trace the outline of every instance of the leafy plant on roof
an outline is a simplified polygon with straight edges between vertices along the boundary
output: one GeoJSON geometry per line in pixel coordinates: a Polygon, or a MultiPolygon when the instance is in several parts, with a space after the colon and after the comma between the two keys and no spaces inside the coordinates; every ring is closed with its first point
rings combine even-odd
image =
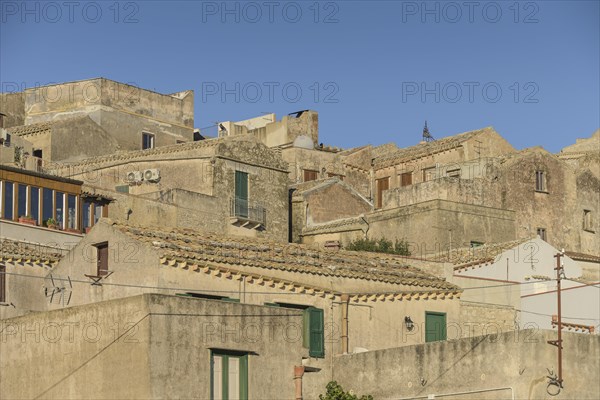
{"type": "Polygon", "coordinates": [[[373,397],[370,395],[364,395],[359,397],[351,390],[347,392],[344,391],[341,385],[339,385],[336,381],[332,381],[327,384],[326,389],[326,393],[319,395],[319,400],[373,400],[373,397]]]}
{"type": "Polygon", "coordinates": [[[358,251],[365,251],[410,256],[409,243],[405,240],[397,240],[394,242],[384,238],[380,238],[379,240],[369,239],[358,239],[351,242],[343,247],[347,250],[358,251]]]}

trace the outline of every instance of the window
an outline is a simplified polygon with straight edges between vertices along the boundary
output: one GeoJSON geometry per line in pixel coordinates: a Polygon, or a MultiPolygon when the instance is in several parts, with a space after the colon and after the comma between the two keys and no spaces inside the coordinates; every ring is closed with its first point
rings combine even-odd
{"type": "Polygon", "coordinates": [[[425,317],[425,341],[429,342],[442,341],[447,339],[446,331],[446,314],[437,312],[426,312],[425,317]]]}
{"type": "Polygon", "coordinates": [[[584,210],[583,213],[583,229],[590,232],[594,232],[593,225],[593,215],[591,210],[584,210]]]}
{"type": "Polygon", "coordinates": [[[42,195],[43,199],[42,210],[42,220],[47,227],[47,220],[51,218],[55,218],[53,216],[54,205],[53,207],[53,191],[47,188],[43,188],[42,195]]]}
{"type": "Polygon", "coordinates": [[[547,241],[546,230],[545,228],[537,228],[537,234],[542,240],[547,241]]]}
{"type": "Polygon", "coordinates": [[[423,182],[426,182],[434,179],[435,178],[436,168],[434,167],[429,167],[431,168],[427,168],[423,169],[422,173],[423,175],[423,182]]]}
{"type": "Polygon", "coordinates": [[[452,169],[447,171],[447,176],[450,177],[460,178],[461,174],[461,170],[459,169],[452,169]]]}
{"type": "Polygon", "coordinates": [[[248,354],[241,352],[222,350],[213,350],[211,353],[211,364],[210,368],[211,374],[211,400],[248,400],[248,354]]]}
{"type": "Polygon", "coordinates": [[[344,176],[339,174],[332,173],[328,173],[328,177],[336,177],[343,181],[344,180],[344,176]]]}
{"type": "Polygon", "coordinates": [[[246,218],[248,217],[248,173],[239,171],[235,171],[235,212],[235,216],[238,216],[246,218]]]}
{"type": "Polygon", "coordinates": [[[13,212],[13,198],[14,192],[13,194],[14,184],[11,182],[5,181],[3,186],[3,218],[8,220],[12,220],[14,215],[13,212]]]}
{"type": "Polygon", "coordinates": [[[101,243],[95,245],[97,252],[97,276],[100,277],[108,274],[108,244],[109,243],[105,242],[101,243]]]}
{"type": "Polygon", "coordinates": [[[18,196],[17,201],[17,216],[20,217],[28,215],[27,198],[27,194],[28,190],[27,186],[22,184],[18,184],[17,195],[18,196]]]}
{"type": "Polygon", "coordinates": [[[405,172],[407,173],[402,173],[400,176],[400,187],[412,185],[412,172],[405,172]]]}
{"type": "Polygon", "coordinates": [[[377,199],[377,208],[381,208],[383,203],[383,192],[389,189],[389,177],[385,177],[387,178],[376,179],[377,199]]]}
{"type": "Polygon", "coordinates": [[[6,268],[4,265],[0,265],[0,303],[5,302],[6,300],[6,278],[5,280],[6,275],[5,272],[6,272],[6,268]]]}
{"type": "Polygon", "coordinates": [[[155,146],[155,136],[152,134],[143,131],[142,136],[142,150],[149,149],[153,149],[155,146]]]}
{"type": "Polygon", "coordinates": [[[1,113],[0,114],[0,128],[4,128],[4,119],[5,115],[1,113]]]}
{"type": "Polygon", "coordinates": [[[280,307],[303,310],[303,346],[309,349],[309,357],[324,358],[325,354],[324,343],[324,310],[310,306],[297,304],[283,303],[276,302],[278,303],[265,303],[265,305],[275,307],[280,307]]]}
{"type": "Polygon", "coordinates": [[[318,179],[318,171],[305,169],[304,172],[304,182],[306,182],[316,180],[318,179]]]}
{"type": "Polygon", "coordinates": [[[70,193],[67,197],[67,228],[72,229],[77,229],[77,211],[76,213],[77,207],[77,200],[75,195],[70,195],[70,193]]]}
{"type": "Polygon", "coordinates": [[[36,187],[31,187],[30,192],[30,203],[31,201],[30,210],[30,216],[36,221],[36,225],[40,223],[39,214],[40,208],[39,200],[40,202],[40,188],[36,187]]]}
{"type": "Polygon", "coordinates": [[[64,201],[65,197],[64,193],[60,192],[55,192],[55,216],[56,222],[59,227],[60,228],[64,228],[65,214],[64,201]]]}
{"type": "Polygon", "coordinates": [[[544,171],[542,171],[538,170],[537,172],[536,170],[536,183],[535,190],[539,192],[545,192],[547,191],[546,186],[546,175],[544,171]]]}
{"type": "Polygon", "coordinates": [[[185,293],[176,293],[177,296],[188,297],[198,298],[212,300],[217,300],[231,302],[239,303],[241,299],[236,299],[225,296],[215,295],[200,293],[191,292],[187,292],[185,293]]]}
{"type": "Polygon", "coordinates": [[[476,241],[470,241],[470,247],[472,248],[479,247],[484,245],[484,242],[476,241]]]}

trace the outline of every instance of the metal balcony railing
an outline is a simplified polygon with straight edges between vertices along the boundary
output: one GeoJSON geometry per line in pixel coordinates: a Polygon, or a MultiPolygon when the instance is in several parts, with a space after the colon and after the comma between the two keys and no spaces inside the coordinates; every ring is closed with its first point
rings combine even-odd
{"type": "Polygon", "coordinates": [[[246,199],[236,198],[231,198],[230,216],[232,217],[260,224],[264,227],[266,224],[266,209],[260,205],[256,203],[250,202],[246,199]]]}

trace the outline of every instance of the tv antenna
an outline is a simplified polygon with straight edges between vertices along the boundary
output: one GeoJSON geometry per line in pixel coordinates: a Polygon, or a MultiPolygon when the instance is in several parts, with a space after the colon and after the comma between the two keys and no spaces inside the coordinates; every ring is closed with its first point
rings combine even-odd
{"type": "Polygon", "coordinates": [[[45,286],[44,289],[45,296],[49,298],[49,302],[51,305],[56,297],[56,304],[61,304],[62,306],[69,305],[71,300],[72,292],[72,284],[71,280],[68,275],[66,279],[60,278],[56,278],[62,285],[58,286],[51,273],[50,275],[51,287],[45,286]],[[63,283],[68,281],[68,287],[63,283]]]}
{"type": "Polygon", "coordinates": [[[434,141],[435,140],[431,134],[430,133],[427,125],[427,121],[425,121],[425,125],[424,126],[422,135],[423,141],[428,142],[434,141]]]}

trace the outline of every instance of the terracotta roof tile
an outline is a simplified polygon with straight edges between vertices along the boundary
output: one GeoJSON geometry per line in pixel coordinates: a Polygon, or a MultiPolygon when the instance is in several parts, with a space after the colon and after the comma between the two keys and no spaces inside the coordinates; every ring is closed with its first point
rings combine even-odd
{"type": "Polygon", "coordinates": [[[340,250],[336,251],[319,250],[303,245],[275,242],[260,239],[209,234],[188,229],[132,226],[114,222],[114,226],[125,234],[152,246],[160,252],[163,259],[181,262],[237,266],[242,265],[264,269],[319,275],[361,279],[410,286],[420,290],[446,290],[457,291],[458,287],[442,279],[409,265],[405,261],[384,255],[340,250]]]}
{"type": "Polygon", "coordinates": [[[30,263],[43,264],[50,266],[54,265],[61,259],[62,255],[58,252],[50,248],[26,242],[17,241],[3,238],[0,241],[0,261],[26,262],[30,263]]]}

